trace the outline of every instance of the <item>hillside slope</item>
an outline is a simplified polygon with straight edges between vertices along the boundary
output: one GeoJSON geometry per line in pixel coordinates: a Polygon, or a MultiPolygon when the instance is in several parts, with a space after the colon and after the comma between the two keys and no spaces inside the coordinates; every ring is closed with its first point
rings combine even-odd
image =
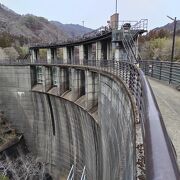
{"type": "Polygon", "coordinates": [[[73,37],[82,35],[91,31],[93,30],[89,28],[87,28],[78,24],[63,24],[59,22],[55,21],[51,21],[52,24],[56,25],[57,28],[59,28],[63,30],[63,32],[67,32],[66,33],[69,37],[73,37]]]}
{"type": "Polygon", "coordinates": [[[20,15],[9,9],[5,6],[1,4],[0,5],[0,35],[4,33],[8,34],[13,37],[11,38],[21,37],[26,38],[27,42],[52,42],[61,41],[65,40],[70,37],[78,36],[84,33],[91,31],[91,29],[83,27],[84,26],[69,24],[71,25],[65,24],[65,25],[59,22],[49,21],[46,19],[42,17],[38,17],[30,14],[24,15],[20,15]]]}

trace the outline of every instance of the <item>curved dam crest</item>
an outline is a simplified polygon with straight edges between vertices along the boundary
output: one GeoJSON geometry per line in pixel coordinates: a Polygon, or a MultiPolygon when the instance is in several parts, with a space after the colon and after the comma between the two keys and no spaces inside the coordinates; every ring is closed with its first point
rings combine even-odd
{"type": "MultiPolygon", "coordinates": [[[[136,173],[135,136],[135,121],[136,117],[134,111],[134,106],[128,91],[123,83],[107,74],[94,72],[98,78],[98,91],[93,93],[96,87],[85,89],[85,101],[89,100],[91,105],[97,101],[97,117],[93,116],[89,110],[81,104],[81,106],[77,103],[81,96],[78,92],[78,87],[81,83],[73,84],[75,81],[70,73],[70,94],[72,91],[72,97],[74,92],[78,94],[76,99],[70,99],[66,96],[63,97],[52,95],[48,92],[32,91],[32,89],[35,84],[33,77],[35,76],[32,66],[0,66],[0,79],[1,83],[0,94],[0,107],[6,113],[8,118],[17,129],[23,133],[30,151],[39,156],[42,160],[48,164],[49,170],[55,179],[67,176],[72,165],[75,165],[76,175],[76,179],[79,179],[84,166],[86,166],[87,178],[95,180],[104,179],[102,180],[117,179],[135,179],[136,173]],[[91,99],[91,94],[98,99],[91,99]]],[[[83,84],[87,87],[91,85],[91,70],[83,69],[77,71],[85,72],[85,79],[80,76],[76,79],[86,80],[83,84]]],[[[76,67],[64,67],[63,68],[76,71],[76,67]]]]}

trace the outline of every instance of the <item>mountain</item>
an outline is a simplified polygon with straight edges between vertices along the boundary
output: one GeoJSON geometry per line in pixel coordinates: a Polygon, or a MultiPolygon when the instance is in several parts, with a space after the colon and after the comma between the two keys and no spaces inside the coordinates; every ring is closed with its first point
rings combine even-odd
{"type": "Polygon", "coordinates": [[[11,10],[5,6],[1,4],[0,5],[0,41],[1,39],[0,45],[1,47],[1,41],[2,43],[4,36],[8,37],[8,40],[13,42],[11,44],[19,42],[20,44],[32,42],[53,42],[62,41],[72,37],[81,35],[84,33],[91,31],[91,29],[83,27],[83,26],[71,24],[63,24],[59,22],[52,21],[48,21],[48,20],[42,17],[38,17],[30,14],[24,15],[20,15],[11,10]]]}
{"type": "Polygon", "coordinates": [[[70,37],[80,36],[84,34],[92,31],[92,29],[88,28],[85,27],[77,24],[63,24],[59,22],[55,21],[51,21],[51,23],[55,25],[56,27],[62,29],[65,33],[66,31],[66,34],[70,37]]]}
{"type": "MultiPolygon", "coordinates": [[[[161,27],[158,27],[152,30],[158,30],[156,31],[162,30],[162,29],[171,33],[173,32],[174,28],[174,22],[170,23],[169,23],[161,27]]],[[[180,31],[180,20],[177,20],[176,29],[177,33],[178,32],[180,31]]]]}

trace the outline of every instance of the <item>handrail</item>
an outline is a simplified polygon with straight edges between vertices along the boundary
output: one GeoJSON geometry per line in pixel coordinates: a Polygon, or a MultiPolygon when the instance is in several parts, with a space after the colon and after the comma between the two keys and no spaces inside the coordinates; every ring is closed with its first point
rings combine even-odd
{"type": "Polygon", "coordinates": [[[128,21],[130,20],[123,21],[119,21],[119,29],[120,29],[124,26],[122,25],[129,24],[131,25],[130,29],[135,30],[143,30],[147,31],[148,27],[148,19],[142,19],[139,21],[128,21]]]}
{"type": "Polygon", "coordinates": [[[81,176],[81,180],[86,180],[86,167],[84,165],[83,171],[81,176]]]}
{"type": "Polygon", "coordinates": [[[92,39],[97,38],[103,37],[103,36],[112,32],[112,29],[110,27],[106,26],[103,26],[97,29],[87,33],[81,36],[77,36],[73,38],[69,38],[63,41],[55,42],[39,43],[31,43],[29,47],[31,48],[41,46],[39,47],[53,46],[64,45],[69,44],[78,43],[90,40],[94,40],[92,39]]]}
{"type": "MultiPolygon", "coordinates": [[[[143,134],[143,140],[145,151],[146,178],[148,180],[176,180],[180,179],[180,175],[177,163],[176,158],[175,152],[171,141],[167,133],[163,120],[162,116],[159,109],[155,98],[151,88],[142,70],[135,65],[124,61],[100,60],[102,61],[90,60],[86,60],[81,64],[78,62],[67,64],[63,64],[70,66],[81,66],[90,68],[92,67],[98,70],[102,70],[106,72],[109,72],[121,78],[126,84],[134,98],[136,102],[137,107],[141,125],[143,134]]],[[[49,64],[50,66],[63,65],[61,60],[60,63],[56,62],[49,64]]],[[[26,63],[23,65],[42,65],[37,63],[26,63]]],[[[43,65],[47,65],[47,61],[41,64],[43,65]]]]}
{"type": "Polygon", "coordinates": [[[74,166],[73,164],[70,170],[68,175],[67,180],[74,180],[74,166]]]}

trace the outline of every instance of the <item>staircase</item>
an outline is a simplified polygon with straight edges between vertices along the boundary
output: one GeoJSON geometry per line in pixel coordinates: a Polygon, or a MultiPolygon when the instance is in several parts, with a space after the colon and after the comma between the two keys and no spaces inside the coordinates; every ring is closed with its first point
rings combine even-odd
{"type": "Polygon", "coordinates": [[[143,19],[141,20],[135,24],[131,26],[131,24],[130,23],[126,23],[121,27],[123,34],[122,42],[127,55],[127,59],[132,63],[137,63],[142,59],[140,54],[138,50],[138,45],[136,41],[133,39],[136,39],[141,31],[146,32],[147,32],[148,22],[148,20],[147,19],[143,19]]]}
{"type": "Polygon", "coordinates": [[[138,50],[137,43],[134,41],[133,36],[131,33],[131,30],[129,29],[124,28],[126,27],[122,27],[123,33],[123,37],[122,41],[124,48],[126,52],[128,61],[132,63],[138,63],[141,58],[140,54],[138,50]]]}

